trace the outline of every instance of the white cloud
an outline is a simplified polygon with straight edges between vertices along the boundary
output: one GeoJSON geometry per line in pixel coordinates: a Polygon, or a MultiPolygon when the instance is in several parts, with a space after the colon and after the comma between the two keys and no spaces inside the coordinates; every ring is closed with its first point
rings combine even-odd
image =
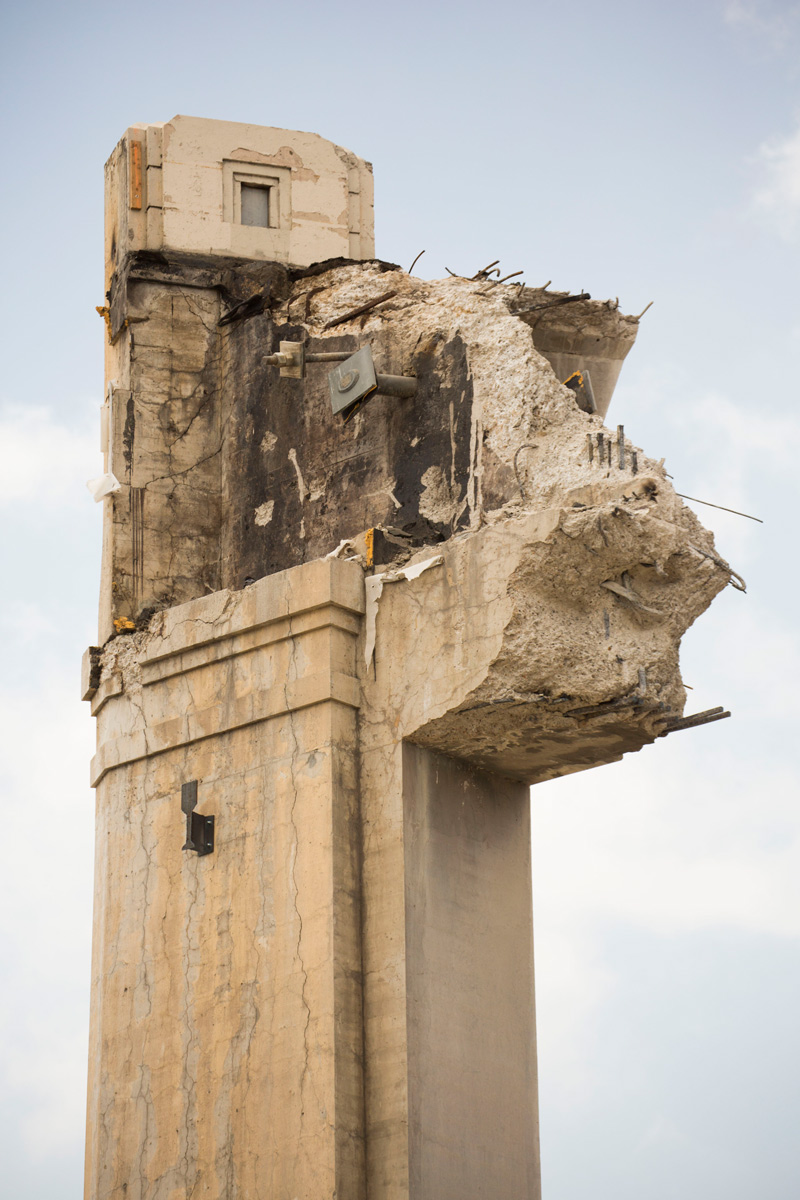
{"type": "Polygon", "coordinates": [[[0,408],[0,505],[24,504],[80,506],[91,505],[92,501],[85,487],[86,480],[97,473],[101,461],[99,446],[99,412],[97,406],[89,406],[81,426],[62,424],[50,408],[43,406],[25,406],[14,404],[0,408]]]}
{"type": "Polygon", "coordinates": [[[756,160],[762,179],[754,194],[754,209],[762,218],[766,218],[777,232],[786,239],[794,239],[800,229],[800,125],[793,133],[768,139],[759,149],[756,160]]]}
{"type": "MultiPolygon", "coordinates": [[[[532,791],[533,827],[533,872],[538,1024],[548,1100],[572,1112],[583,1103],[591,1103],[605,1085],[598,1063],[598,1029],[607,1027],[617,999],[624,1007],[623,982],[605,957],[605,939],[611,931],[641,931],[654,939],[739,934],[784,940],[800,938],[800,825],[796,809],[796,776],[791,765],[774,764],[713,740],[724,726],[678,734],[617,764],[535,787],[532,791]]],[[[669,1129],[652,1129],[645,1141],[670,1141],[669,1129]]],[[[748,734],[743,721],[741,745],[748,734]]]]}
{"type": "MultiPolygon", "coordinates": [[[[792,480],[800,451],[800,417],[788,410],[777,408],[772,399],[759,400],[757,414],[752,407],[737,404],[724,394],[709,392],[694,398],[691,407],[692,438],[681,475],[672,482],[676,491],[747,514],[771,525],[779,516],[774,507],[782,480],[792,480]]],[[[687,500],[705,525],[714,531],[718,549],[734,568],[744,573],[750,557],[764,545],[764,530],[756,521],[687,500]]],[[[685,424],[686,416],[673,409],[664,418],[674,424],[685,424]]]]}
{"type": "Polygon", "coordinates": [[[83,1080],[87,1072],[87,1039],[82,1012],[64,1012],[63,1004],[57,1007],[51,1003],[48,1012],[42,1011],[34,1015],[20,1006],[0,1013],[0,1029],[4,1030],[0,1048],[0,1075],[5,1096],[15,1098],[17,1130],[21,1146],[31,1163],[40,1163],[44,1157],[58,1158],[82,1140],[85,1116],[83,1080]]]}
{"type": "Polygon", "coordinates": [[[681,733],[617,765],[534,788],[534,876],[539,918],[579,936],[599,924],[613,921],[667,935],[726,929],[782,937],[800,937],[800,829],[794,800],[796,784],[792,768],[741,758],[727,766],[720,744],[706,751],[715,758],[704,758],[698,744],[685,750],[674,744],[681,738],[715,737],[715,728],[699,733],[681,733]]]}
{"type": "Polygon", "coordinates": [[[752,37],[758,37],[772,51],[779,52],[788,48],[795,37],[800,19],[800,5],[777,5],[764,0],[727,0],[723,9],[723,18],[725,23],[752,37]]]}
{"type": "Polygon", "coordinates": [[[8,637],[10,642],[23,647],[38,642],[42,637],[55,633],[58,629],[51,616],[47,615],[40,604],[29,601],[14,599],[0,610],[0,633],[8,637]]]}
{"type": "Polygon", "coordinates": [[[572,1103],[579,1103],[592,1095],[597,1083],[593,1062],[594,1016],[613,995],[617,984],[615,975],[601,959],[595,940],[585,932],[562,928],[550,919],[540,920],[538,912],[534,931],[537,1025],[541,1038],[540,1049],[557,1068],[552,1073],[551,1086],[558,1096],[572,1103]]]}
{"type": "MultiPolygon", "coordinates": [[[[779,730],[783,721],[787,726],[796,708],[796,681],[800,674],[800,633],[777,613],[762,605],[763,584],[756,576],[748,596],[732,595],[727,605],[718,600],[706,621],[690,631],[682,649],[683,672],[688,683],[694,685],[691,702],[693,708],[711,707],[723,701],[735,707],[737,719],[749,725],[754,722],[779,730]]],[[[783,761],[788,769],[795,770],[794,760],[788,753],[783,761]]],[[[740,749],[740,760],[747,762],[746,745],[740,749]]]]}
{"type": "MultiPolygon", "coordinates": [[[[44,1159],[55,1160],[80,1143],[84,1118],[89,988],[94,804],[87,777],[94,738],[88,708],[77,699],[75,664],[66,669],[55,657],[50,663],[47,684],[41,691],[0,688],[0,823],[5,851],[0,883],[0,929],[4,982],[0,1006],[0,1090],[13,1117],[2,1133],[3,1144],[20,1160],[39,1170],[44,1159]]],[[[40,620],[35,613],[22,619],[32,629],[40,620]]]]}

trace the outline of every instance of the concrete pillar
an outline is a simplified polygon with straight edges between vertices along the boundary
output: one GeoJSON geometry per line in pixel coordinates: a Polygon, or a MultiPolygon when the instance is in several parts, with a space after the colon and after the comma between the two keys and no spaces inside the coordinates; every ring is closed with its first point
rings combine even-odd
{"type": "Polygon", "coordinates": [[[93,703],[100,741],[92,772],[98,795],[95,923],[86,1197],[101,1200],[123,1193],[133,1200],[192,1193],[213,1197],[333,1196],[350,1200],[427,1200],[475,1195],[539,1196],[528,790],[524,783],[403,739],[409,712],[388,715],[390,662],[414,670],[414,654],[402,653],[405,613],[442,587],[430,578],[407,584],[381,614],[379,662],[366,665],[362,566],[329,558],[281,572],[236,593],[222,592],[162,612],[147,631],[111,641],[93,703]],[[215,817],[215,850],[202,858],[186,848],[181,786],[198,780],[198,811],[215,817]]]}
{"type": "Polygon", "coordinates": [[[215,594],[164,613],[160,635],[116,640],[117,655],[93,701],[100,732],[93,777],[97,787],[97,853],[86,1190],[87,1199],[152,1200],[193,1194],[212,1197],[364,1196],[362,1045],[357,817],[355,640],[363,607],[361,570],[335,561],[319,562],[271,577],[238,595],[215,594]],[[180,807],[181,784],[197,779],[199,811],[216,816],[215,853],[202,857],[184,849],[185,819],[180,807]]]}
{"type": "MultiPolygon", "coordinates": [[[[407,743],[402,753],[405,848],[405,898],[408,1074],[409,1195],[419,1200],[459,1200],[463,1197],[496,1196],[534,1198],[539,1196],[538,1124],[533,961],[529,789],[526,785],[407,743]]],[[[375,1186],[373,1196],[393,1195],[375,1186]]]]}
{"type": "Polygon", "coordinates": [[[611,305],[488,281],[486,274],[426,283],[372,256],[371,167],[315,135],[179,117],[163,126],[131,127],[107,164],[105,467],[116,487],[106,495],[99,642],[85,657],[84,692],[98,721],[96,878],[86,1200],[539,1200],[528,785],[619,759],[684,724],[679,638],[733,575],[658,463],[603,426],[552,373],[591,368],[602,413],[637,325],[611,305]],[[379,372],[414,378],[405,398],[377,394],[346,424],[332,407],[325,361],[368,347],[379,372]],[[182,786],[196,780],[199,813],[216,819],[213,853],[187,848],[182,786]],[[268,225],[242,220],[241,190],[268,189],[268,225]],[[286,339],[309,350],[306,373],[280,369],[272,354],[286,339]]]}

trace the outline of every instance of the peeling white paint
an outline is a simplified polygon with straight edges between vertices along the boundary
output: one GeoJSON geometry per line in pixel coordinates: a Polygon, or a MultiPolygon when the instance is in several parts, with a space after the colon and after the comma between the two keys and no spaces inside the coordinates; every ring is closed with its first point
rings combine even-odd
{"type": "Polygon", "coordinates": [[[374,651],[376,638],[376,623],[378,604],[384,586],[384,574],[376,574],[365,578],[365,662],[368,667],[371,663],[374,651]]]}
{"type": "Polygon", "coordinates": [[[376,638],[376,622],[378,607],[384,584],[416,579],[425,571],[444,562],[443,554],[438,554],[408,566],[400,570],[367,576],[365,580],[365,661],[368,667],[373,657],[376,638]]]}
{"type": "Polygon", "coordinates": [[[442,554],[438,554],[422,561],[405,567],[402,571],[398,572],[396,578],[388,579],[391,583],[400,579],[413,580],[432,567],[443,564],[444,558],[442,554]]]}

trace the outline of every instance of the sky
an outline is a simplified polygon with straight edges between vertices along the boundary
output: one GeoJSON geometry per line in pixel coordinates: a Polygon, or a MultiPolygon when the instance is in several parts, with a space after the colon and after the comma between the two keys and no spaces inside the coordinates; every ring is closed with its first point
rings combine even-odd
{"type": "Polygon", "coordinates": [[[163,3],[30,3],[5,7],[0,50],[4,155],[0,208],[5,237],[0,390],[0,824],[5,851],[0,879],[0,1146],[5,1194],[17,1200],[68,1200],[81,1196],[93,857],[93,797],[87,782],[94,737],[88,706],[78,700],[81,653],[96,640],[101,514],[83,485],[100,472],[99,413],[103,389],[102,165],[127,125],[185,114],[316,131],[372,161],[375,170],[377,254],[407,267],[425,249],[415,272],[426,278],[476,270],[494,258],[529,282],[614,298],[631,314],[653,301],[620,379],[608,419],[655,458],[663,455],[678,491],[759,517],[763,523],[693,504],[748,591],[725,590],[685,637],[681,660],[692,712],[723,704],[732,719],[671,736],[619,763],[533,788],[533,863],[544,1200],[795,1200],[800,1193],[800,1022],[800,836],[796,725],[798,553],[793,535],[799,443],[797,257],[800,240],[800,5],[756,0],[623,0],[369,4],[163,3]]]}

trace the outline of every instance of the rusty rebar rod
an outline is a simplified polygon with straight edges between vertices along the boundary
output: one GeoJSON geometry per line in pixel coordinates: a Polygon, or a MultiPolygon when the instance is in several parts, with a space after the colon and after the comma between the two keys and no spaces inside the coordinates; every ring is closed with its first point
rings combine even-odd
{"type": "Polygon", "coordinates": [[[335,326],[362,315],[370,311],[380,304],[392,298],[397,294],[396,290],[391,290],[356,308],[348,311],[329,321],[323,326],[323,330],[327,330],[335,326]]]}
{"type": "Polygon", "coordinates": [[[673,732],[694,728],[730,717],[732,712],[725,710],[721,705],[717,707],[671,721],[657,736],[663,737],[673,732]]]}

